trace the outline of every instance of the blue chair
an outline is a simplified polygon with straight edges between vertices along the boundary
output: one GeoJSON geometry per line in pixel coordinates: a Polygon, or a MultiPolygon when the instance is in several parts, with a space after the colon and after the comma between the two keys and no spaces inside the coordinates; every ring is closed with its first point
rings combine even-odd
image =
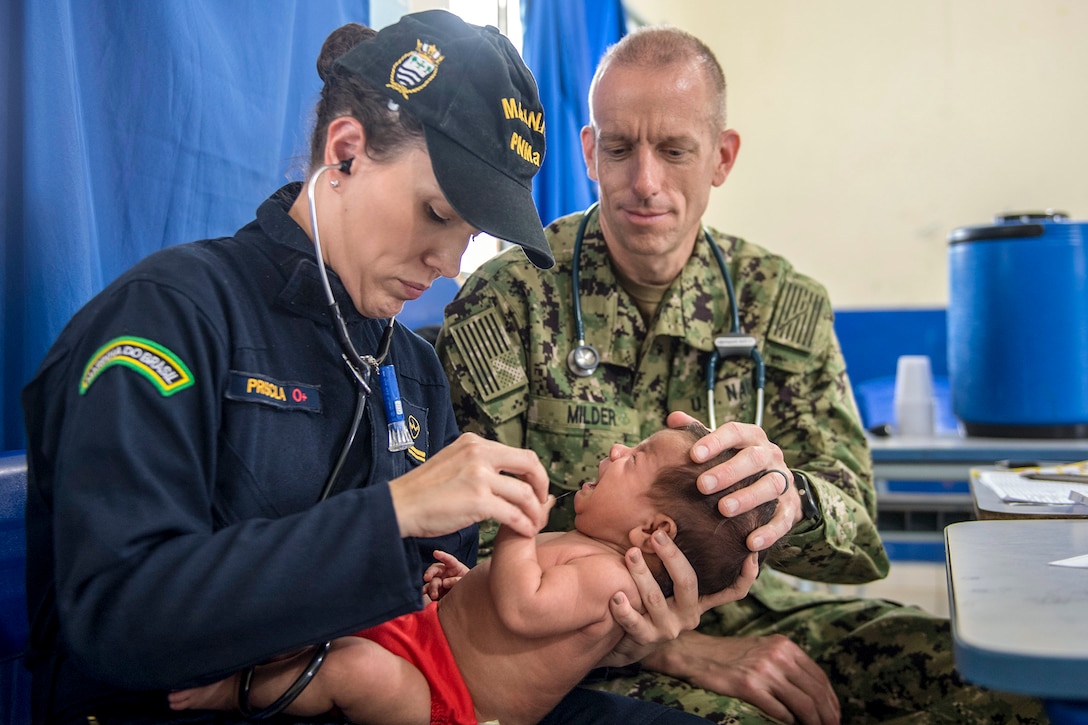
{"type": "MultiPolygon", "coordinates": [[[[895,375],[867,379],[852,383],[854,393],[864,428],[869,429],[886,424],[894,427],[897,423],[894,406],[895,375]]],[[[935,432],[939,434],[955,434],[958,429],[958,423],[952,411],[950,382],[946,376],[933,376],[933,390],[936,401],[935,432]]]]}
{"type": "Polygon", "coordinates": [[[23,725],[30,721],[30,675],[22,663],[28,641],[28,629],[25,586],[26,551],[25,530],[25,510],[27,479],[26,456],[21,452],[0,452],[0,614],[0,721],[0,725],[23,725]]]}

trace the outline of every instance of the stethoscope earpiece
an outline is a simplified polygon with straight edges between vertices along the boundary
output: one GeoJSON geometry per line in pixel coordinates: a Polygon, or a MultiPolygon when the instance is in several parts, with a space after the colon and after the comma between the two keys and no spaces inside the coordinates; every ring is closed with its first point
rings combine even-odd
{"type": "Polygon", "coordinates": [[[567,363],[569,368],[573,374],[579,377],[587,377],[592,375],[598,367],[600,360],[599,352],[591,345],[586,344],[583,342],[571,350],[567,358],[567,363]]]}

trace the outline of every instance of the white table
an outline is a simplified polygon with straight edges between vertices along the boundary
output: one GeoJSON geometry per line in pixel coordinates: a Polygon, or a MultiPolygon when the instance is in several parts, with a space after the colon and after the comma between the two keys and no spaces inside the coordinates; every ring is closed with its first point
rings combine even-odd
{"type": "Polygon", "coordinates": [[[870,437],[878,512],[877,526],[892,559],[944,561],[943,529],[949,524],[979,517],[976,503],[968,484],[972,468],[993,467],[996,462],[1007,460],[1020,464],[1081,461],[1088,459],[1088,439],[1059,440],[1045,439],[1014,439],[967,437],[956,434],[939,434],[925,437],[870,437]]]}
{"type": "Polygon", "coordinates": [[[1020,519],[961,522],[945,528],[948,587],[956,666],[964,678],[976,684],[1000,690],[1059,700],[1082,700],[1088,709],[1088,569],[1051,566],[1050,561],[1088,554],[1088,521],[1065,519],[1020,519]]]}
{"type": "Polygon", "coordinates": [[[1088,439],[1015,439],[967,437],[958,435],[935,435],[926,437],[873,437],[869,438],[875,477],[878,481],[897,480],[932,481],[968,481],[971,468],[992,466],[999,461],[1007,460],[1022,464],[1068,462],[1088,460],[1088,439]]]}

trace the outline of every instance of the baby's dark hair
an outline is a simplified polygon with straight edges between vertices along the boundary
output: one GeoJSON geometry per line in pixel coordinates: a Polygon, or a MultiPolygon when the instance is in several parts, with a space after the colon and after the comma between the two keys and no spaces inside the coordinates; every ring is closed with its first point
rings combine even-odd
{"type": "MultiPolygon", "coordinates": [[[[760,478],[762,474],[751,475],[724,490],[711,494],[703,494],[695,484],[699,475],[714,466],[732,458],[738,451],[730,449],[701,464],[689,460],[678,466],[661,470],[648,495],[656,507],[675,521],[677,530],[674,540],[697,574],[699,595],[719,592],[732,585],[739,578],[745,560],[750,553],[745,539],[751,532],[770,521],[777,509],[777,500],[768,501],[747,512],[726,519],[718,510],[717,503],[727,494],[750,485],[760,478]]],[[[664,566],[656,563],[655,576],[665,596],[672,596],[673,583],[664,566]]],[[[687,434],[692,445],[710,431],[702,424],[693,423],[678,431],[687,434]]],[[[761,566],[769,550],[759,552],[758,560],[761,566]]]]}
{"type": "Polygon", "coordinates": [[[324,164],[324,152],[329,124],[338,117],[351,116],[361,123],[367,134],[366,142],[367,156],[378,161],[390,158],[402,149],[414,144],[424,144],[423,128],[415,118],[393,106],[381,91],[335,62],[359,43],[368,41],[376,35],[375,30],[357,23],[350,23],[336,29],[326,38],[317,61],[317,71],[324,84],[315,112],[315,121],[310,147],[310,164],[314,169],[324,164]]]}

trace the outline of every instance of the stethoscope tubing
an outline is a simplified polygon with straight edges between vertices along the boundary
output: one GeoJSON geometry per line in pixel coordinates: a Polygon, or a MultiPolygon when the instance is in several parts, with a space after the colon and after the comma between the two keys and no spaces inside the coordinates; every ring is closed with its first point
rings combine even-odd
{"type": "Polygon", "coordinates": [[[572,282],[572,295],[576,343],[568,355],[567,362],[569,370],[578,377],[589,377],[595,372],[600,362],[600,356],[595,347],[586,343],[580,299],[580,259],[585,230],[589,219],[599,206],[599,202],[595,202],[583,212],[575,238],[571,278],[572,282]]]}
{"type": "MultiPolygon", "coordinates": [[[[598,351],[585,341],[584,323],[580,299],[580,278],[581,254],[586,227],[592,215],[598,211],[599,202],[594,202],[583,212],[575,237],[571,273],[575,344],[568,356],[568,367],[573,374],[579,377],[587,377],[596,372],[600,359],[598,351]]],[[[730,334],[742,335],[734,285],[722,252],[708,229],[703,227],[702,232],[714,255],[722,275],[730,305],[731,325],[730,334]]],[[[763,418],[765,379],[765,367],[763,359],[753,338],[752,347],[748,352],[754,363],[753,373],[756,392],[755,424],[761,427],[763,418]]],[[[721,356],[715,346],[708,358],[705,375],[706,381],[709,428],[717,428],[714,401],[714,389],[717,367],[721,356]]]]}
{"type": "MultiPolygon", "coordinates": [[[[341,349],[341,355],[358,386],[353,418],[335,463],[328,476],[318,499],[318,503],[325,501],[331,493],[340,475],[357,434],[372,390],[370,384],[371,374],[379,368],[388,356],[395,321],[392,317],[384,330],[375,356],[361,356],[351,341],[344,318],[332,290],[322,253],[314,187],[325,172],[336,169],[349,174],[352,159],[340,163],[321,166],[314,171],[307,183],[306,190],[314,247],[315,259],[341,349]]],[[[239,679],[238,694],[238,708],[245,718],[251,720],[264,720],[279,714],[289,706],[310,683],[324,662],[331,643],[327,641],[314,646],[314,654],[305,669],[281,695],[267,707],[254,711],[249,708],[249,697],[254,668],[246,668],[239,679]]]]}

